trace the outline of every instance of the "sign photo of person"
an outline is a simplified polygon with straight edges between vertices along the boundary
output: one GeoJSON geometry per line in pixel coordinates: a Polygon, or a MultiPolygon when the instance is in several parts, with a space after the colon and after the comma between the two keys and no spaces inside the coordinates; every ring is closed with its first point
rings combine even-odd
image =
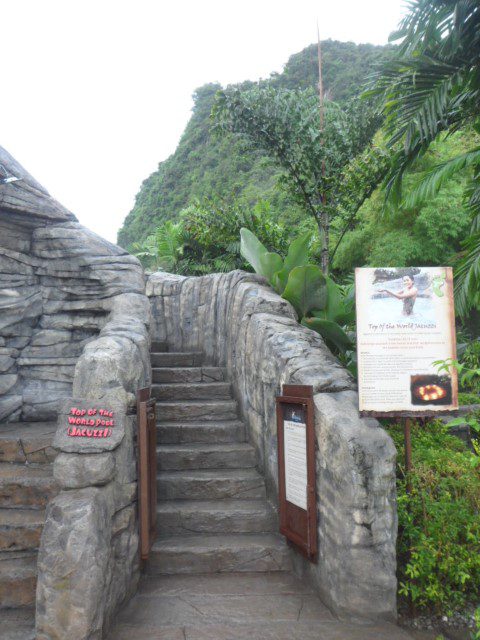
{"type": "Polygon", "coordinates": [[[456,358],[452,268],[448,267],[407,267],[403,268],[357,268],[355,272],[359,395],[359,410],[362,415],[389,416],[394,414],[409,416],[429,415],[458,408],[457,391],[457,373],[453,368],[447,373],[439,374],[436,361],[456,358]]]}

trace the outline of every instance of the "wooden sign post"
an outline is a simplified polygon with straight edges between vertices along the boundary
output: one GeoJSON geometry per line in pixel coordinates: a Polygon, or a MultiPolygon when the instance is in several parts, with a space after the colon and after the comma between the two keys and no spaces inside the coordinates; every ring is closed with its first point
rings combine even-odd
{"type": "Polygon", "coordinates": [[[410,473],[412,469],[412,456],[411,433],[411,423],[410,418],[404,418],[404,437],[405,459],[405,467],[407,480],[406,483],[406,490],[407,494],[411,494],[411,480],[410,473]]]}
{"type": "Polygon", "coordinates": [[[313,387],[305,385],[283,385],[283,395],[276,398],[277,416],[279,486],[280,531],[308,560],[317,561],[317,520],[316,497],[315,447],[313,387]]]}

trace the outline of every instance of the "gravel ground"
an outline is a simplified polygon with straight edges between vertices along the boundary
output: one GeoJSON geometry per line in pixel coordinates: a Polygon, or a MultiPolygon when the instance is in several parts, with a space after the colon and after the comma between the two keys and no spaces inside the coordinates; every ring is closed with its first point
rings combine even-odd
{"type": "Polygon", "coordinates": [[[399,624],[403,627],[408,630],[419,632],[413,636],[422,639],[421,631],[426,633],[422,636],[427,640],[430,636],[432,639],[443,636],[446,640],[471,640],[473,631],[475,627],[475,622],[474,613],[476,608],[480,606],[480,602],[477,606],[473,605],[467,606],[464,611],[453,613],[451,616],[430,614],[432,615],[423,614],[413,617],[406,616],[405,611],[399,615],[399,624]]]}

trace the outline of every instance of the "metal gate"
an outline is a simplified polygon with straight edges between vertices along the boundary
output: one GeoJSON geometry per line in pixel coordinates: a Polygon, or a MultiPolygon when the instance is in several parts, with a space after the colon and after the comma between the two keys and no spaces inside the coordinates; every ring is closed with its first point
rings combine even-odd
{"type": "Polygon", "coordinates": [[[157,488],[157,463],[156,440],[156,414],[155,399],[150,397],[151,389],[147,387],[137,391],[137,433],[138,463],[138,488],[139,496],[138,500],[139,510],[140,540],[140,555],[142,560],[147,560],[156,534],[157,488]]]}

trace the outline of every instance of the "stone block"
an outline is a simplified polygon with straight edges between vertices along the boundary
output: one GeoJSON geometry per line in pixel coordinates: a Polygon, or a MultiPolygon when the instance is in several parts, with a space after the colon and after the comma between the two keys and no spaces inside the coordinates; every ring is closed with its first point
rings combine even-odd
{"type": "Polygon", "coordinates": [[[123,531],[127,530],[132,531],[135,529],[136,519],[136,508],[137,508],[135,504],[130,504],[115,513],[113,520],[112,527],[112,537],[123,531]]]}
{"type": "Polygon", "coordinates": [[[118,388],[134,394],[139,387],[143,386],[147,375],[145,371],[140,349],[131,338],[123,336],[110,337],[105,336],[87,344],[77,364],[73,388],[74,395],[78,397],[88,397],[94,399],[101,399],[107,390],[118,388]]]}
{"type": "Polygon", "coordinates": [[[38,578],[36,612],[37,640],[62,640],[66,638],[101,639],[105,608],[112,570],[110,541],[111,537],[111,513],[107,493],[98,487],[73,491],[63,492],[49,503],[38,560],[38,578]]]}
{"type": "Polygon", "coordinates": [[[54,464],[54,476],[59,485],[64,489],[78,489],[93,486],[98,486],[105,485],[113,479],[115,471],[115,459],[114,454],[110,452],[89,454],[61,453],[56,457],[54,464]]]}
{"type": "Polygon", "coordinates": [[[16,373],[0,375],[0,396],[4,395],[10,391],[14,387],[18,380],[18,375],[16,373]]]}
{"type": "Polygon", "coordinates": [[[116,482],[122,484],[128,484],[136,481],[137,477],[136,455],[134,447],[134,428],[136,417],[128,415],[125,420],[125,436],[119,446],[114,452],[116,471],[116,482]]]}
{"type": "Polygon", "coordinates": [[[11,396],[5,396],[0,398],[0,421],[4,421],[8,419],[14,412],[22,406],[22,401],[23,399],[21,395],[13,395],[11,396]]]}
{"type": "Polygon", "coordinates": [[[115,481],[112,485],[112,497],[115,511],[118,511],[132,504],[137,499],[137,483],[134,482],[122,484],[115,481]]]}

